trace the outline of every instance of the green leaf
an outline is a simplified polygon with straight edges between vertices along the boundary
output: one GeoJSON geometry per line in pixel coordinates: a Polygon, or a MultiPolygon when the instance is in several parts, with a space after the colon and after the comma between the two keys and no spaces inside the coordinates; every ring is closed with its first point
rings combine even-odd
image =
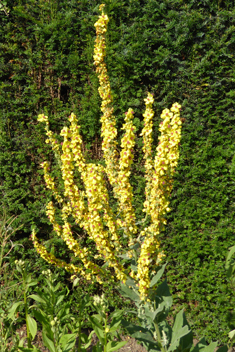
{"type": "Polygon", "coordinates": [[[133,290],[132,288],[128,287],[124,284],[121,284],[120,287],[120,291],[123,296],[129,298],[135,302],[139,303],[140,302],[140,298],[138,293],[133,290]]]}
{"type": "Polygon", "coordinates": [[[99,329],[103,329],[102,323],[101,325],[98,319],[97,319],[95,315],[94,315],[90,317],[89,318],[89,319],[91,322],[94,328],[94,326],[95,326],[99,328],[99,329]]]}
{"type": "Polygon", "coordinates": [[[76,340],[77,334],[73,333],[75,334],[66,334],[61,337],[59,341],[59,342],[61,345],[63,349],[63,352],[67,352],[68,350],[68,352],[72,350],[75,344],[76,340]]]}
{"type": "MultiPolygon", "coordinates": [[[[86,344],[88,343],[88,336],[84,333],[80,333],[80,335],[81,343],[86,344]]],[[[93,332],[94,334],[94,331],[93,332]]]]}
{"type": "Polygon", "coordinates": [[[121,342],[115,341],[109,341],[106,348],[107,352],[111,352],[115,351],[119,349],[128,343],[126,342],[128,341],[119,341],[121,342]]]}
{"type": "Polygon", "coordinates": [[[33,313],[35,317],[40,323],[45,325],[48,324],[49,324],[49,322],[47,318],[48,317],[46,317],[40,312],[36,310],[33,310],[33,313]]]}
{"type": "Polygon", "coordinates": [[[168,350],[169,352],[171,351],[175,351],[179,346],[181,351],[188,350],[190,349],[193,343],[193,335],[186,320],[183,309],[176,315],[176,316],[172,330],[172,337],[170,346],[168,350]],[[184,337],[189,337],[187,338],[184,341],[184,337]]]}
{"type": "Polygon", "coordinates": [[[154,277],[152,279],[150,283],[150,287],[152,287],[159,281],[163,274],[166,266],[167,264],[168,263],[164,264],[154,277]]]}
{"type": "Polygon", "coordinates": [[[165,320],[158,324],[161,333],[162,339],[162,344],[165,346],[163,347],[168,346],[172,338],[172,329],[171,327],[166,320],[165,320]]]}
{"type": "Polygon", "coordinates": [[[152,348],[157,350],[155,351],[160,351],[159,345],[158,344],[153,337],[151,333],[148,329],[144,328],[141,326],[135,325],[124,320],[122,320],[122,326],[127,330],[130,335],[131,336],[137,340],[141,341],[143,343],[147,346],[151,347],[152,348]]]}
{"type": "Polygon", "coordinates": [[[190,333],[188,326],[185,326],[181,328],[176,332],[175,331],[175,335],[173,335],[172,340],[170,346],[168,350],[169,352],[171,351],[175,351],[180,345],[180,339],[184,336],[190,333]]]}
{"type": "Polygon", "coordinates": [[[29,348],[19,347],[18,345],[18,349],[21,351],[26,352],[42,352],[34,346],[32,347],[34,348],[29,348]]]}
{"type": "Polygon", "coordinates": [[[54,343],[47,335],[45,329],[44,331],[43,329],[42,334],[43,341],[45,345],[50,351],[51,352],[56,352],[56,349],[54,343]]]}
{"type": "Polygon", "coordinates": [[[43,298],[38,295],[34,294],[30,295],[28,297],[33,299],[38,302],[46,304],[46,302],[43,298]]]}
{"type": "Polygon", "coordinates": [[[131,263],[131,269],[133,272],[137,272],[138,271],[138,267],[136,265],[132,265],[131,263]]]}
{"type": "Polygon", "coordinates": [[[31,333],[32,337],[32,339],[34,339],[37,333],[37,324],[35,320],[29,315],[27,315],[26,320],[28,324],[30,333],[31,333]]]}
{"type": "Polygon", "coordinates": [[[128,278],[125,284],[125,286],[134,288],[134,289],[138,290],[137,286],[136,285],[134,280],[130,278],[128,278]]]}
{"type": "Polygon", "coordinates": [[[215,342],[210,343],[210,345],[206,346],[203,350],[203,352],[214,352],[217,346],[217,341],[215,342]]]}
{"type": "Polygon", "coordinates": [[[164,320],[165,320],[172,305],[172,297],[170,293],[167,283],[166,279],[161,285],[159,285],[155,293],[155,300],[157,309],[156,309],[154,313],[158,323],[164,320]]]}
{"type": "Polygon", "coordinates": [[[88,339],[85,345],[84,346],[85,349],[89,348],[90,345],[92,341],[92,337],[95,332],[96,331],[92,331],[89,335],[88,339]]]}
{"type": "Polygon", "coordinates": [[[12,319],[18,307],[22,304],[25,304],[23,303],[25,302],[22,301],[14,303],[12,307],[9,309],[9,313],[7,317],[8,319],[12,319]]]}
{"type": "Polygon", "coordinates": [[[38,281],[34,280],[35,281],[31,281],[27,283],[27,287],[38,285],[38,281]]]}
{"type": "Polygon", "coordinates": [[[123,314],[123,310],[118,309],[116,310],[111,314],[111,317],[112,319],[117,318],[115,319],[121,318],[123,314]]]}
{"type": "Polygon", "coordinates": [[[99,343],[95,346],[93,346],[92,351],[93,352],[103,352],[103,346],[99,343]]]}
{"type": "Polygon", "coordinates": [[[22,347],[24,346],[24,343],[27,338],[27,335],[26,337],[22,337],[19,342],[19,345],[17,346],[22,347]]]}
{"type": "Polygon", "coordinates": [[[204,338],[202,338],[193,349],[190,350],[190,352],[213,352],[215,349],[217,345],[217,342],[213,342],[209,345],[208,346],[204,338]]]}
{"type": "Polygon", "coordinates": [[[59,305],[61,302],[61,300],[62,302],[65,296],[64,295],[60,295],[58,298],[57,303],[56,301],[56,305],[59,305]]]}
{"type": "Polygon", "coordinates": [[[228,273],[226,274],[230,277],[232,273],[233,269],[232,262],[232,256],[234,255],[235,251],[235,246],[233,246],[229,248],[229,252],[226,259],[225,267],[228,273]]]}
{"type": "Polygon", "coordinates": [[[227,352],[228,350],[228,346],[226,345],[224,346],[223,346],[219,348],[218,349],[216,352],[227,352]]]}
{"type": "Polygon", "coordinates": [[[112,316],[112,320],[110,326],[109,332],[113,332],[117,330],[118,326],[121,324],[123,312],[120,310],[119,310],[115,312],[114,313],[112,316]]]}
{"type": "Polygon", "coordinates": [[[104,345],[105,340],[104,339],[104,329],[103,327],[95,317],[96,316],[91,316],[93,317],[89,317],[90,322],[91,321],[93,329],[94,329],[96,334],[102,345],[104,345]]]}
{"type": "Polygon", "coordinates": [[[137,250],[140,246],[140,244],[138,242],[134,244],[135,245],[130,246],[130,250],[131,249],[137,250]]]}
{"type": "Polygon", "coordinates": [[[231,330],[233,331],[230,331],[228,335],[231,341],[233,341],[235,337],[235,330],[231,330]]]}
{"type": "Polygon", "coordinates": [[[125,259],[129,259],[129,257],[128,253],[126,254],[116,255],[119,257],[125,259]]]}
{"type": "Polygon", "coordinates": [[[59,281],[56,286],[55,286],[53,290],[54,290],[55,293],[61,286],[61,284],[59,281]]]}
{"type": "Polygon", "coordinates": [[[147,304],[146,306],[145,304],[144,308],[146,317],[149,318],[150,318],[150,322],[153,323],[158,313],[162,311],[163,309],[163,307],[160,311],[159,309],[154,310],[150,310],[147,304]]]}
{"type": "Polygon", "coordinates": [[[232,340],[235,335],[235,330],[233,330],[229,332],[229,335],[228,333],[230,340],[231,338],[232,340]]]}

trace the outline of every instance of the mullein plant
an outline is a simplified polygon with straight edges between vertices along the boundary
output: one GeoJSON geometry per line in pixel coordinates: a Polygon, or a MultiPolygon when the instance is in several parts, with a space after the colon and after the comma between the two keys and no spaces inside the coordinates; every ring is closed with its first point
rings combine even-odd
{"type": "MultiPolygon", "coordinates": [[[[172,299],[165,279],[156,289],[164,273],[165,265],[161,265],[163,255],[158,238],[166,223],[165,215],[169,210],[169,199],[173,185],[173,178],[179,157],[179,146],[181,134],[180,104],[174,103],[171,108],[163,110],[161,117],[159,142],[155,154],[152,149],[153,111],[152,107],[154,102],[153,95],[149,93],[145,99],[144,126],[142,131],[145,166],[145,201],[143,205],[143,220],[137,221],[133,205],[133,195],[130,178],[135,142],[135,127],[133,123],[134,111],[130,108],[125,114],[125,122],[122,128],[125,132],[121,140],[121,152],[118,153],[116,124],[112,106],[113,100],[105,60],[106,50],[105,35],[109,19],[103,10],[105,5],[100,5],[101,14],[95,24],[96,36],[94,55],[94,62],[99,80],[99,93],[102,101],[101,134],[102,138],[103,164],[86,162],[82,149],[82,140],[77,118],[73,113],[69,117],[70,127],[64,127],[61,132],[64,141],[60,144],[57,137],[49,128],[48,117],[43,114],[38,115],[38,121],[44,122],[47,136],[46,142],[51,144],[56,159],[61,169],[64,186],[63,196],[59,191],[51,174],[48,162],[42,163],[46,185],[53,193],[56,202],[51,201],[47,204],[46,212],[57,235],[62,238],[78,260],[78,264],[67,263],[55,257],[53,253],[49,253],[36,236],[36,229],[32,233],[32,240],[37,251],[46,261],[70,272],[75,281],[82,277],[89,281],[99,282],[120,280],[120,291],[124,296],[133,300],[137,308],[136,312],[140,325],[131,324],[123,319],[122,326],[134,337],[142,343],[149,352],[154,351],[170,352],[177,351],[185,352],[203,350],[213,352],[217,343],[211,343],[208,347],[204,338],[193,348],[193,335],[182,310],[176,316],[173,326],[169,325],[166,319],[172,303],[172,299]],[[95,245],[95,251],[81,245],[81,241],[73,237],[70,220],[72,216],[76,223],[87,235],[95,245]],[[115,214],[110,204],[108,188],[111,184],[119,213],[115,214]],[[55,202],[61,210],[62,226],[57,222],[55,202]],[[80,174],[83,187],[75,183],[76,174],[80,174]],[[102,266],[97,264],[103,262],[102,266]],[[89,260],[93,257],[94,261],[89,260]]],[[[105,350],[114,351],[117,347],[111,343],[105,350]]],[[[226,352],[228,348],[219,351],[226,352]]]]}
{"type": "Polygon", "coordinates": [[[116,276],[123,284],[130,276],[137,284],[141,300],[146,301],[151,279],[151,271],[160,264],[164,255],[160,247],[158,236],[166,223],[165,215],[169,210],[169,197],[172,190],[173,177],[179,156],[179,144],[181,136],[180,104],[174,103],[170,110],[166,109],[162,112],[161,116],[159,144],[154,159],[152,148],[153,111],[152,106],[154,102],[153,95],[149,93],[145,99],[144,126],[142,133],[144,145],[145,173],[146,183],[145,192],[146,198],[143,209],[145,215],[143,220],[137,223],[136,217],[133,205],[133,194],[130,182],[131,166],[133,159],[133,151],[135,144],[135,127],[133,123],[134,112],[131,108],[125,113],[124,134],[121,140],[121,151],[119,156],[117,149],[117,131],[112,104],[112,95],[106,65],[104,59],[106,54],[105,35],[109,19],[103,10],[104,5],[100,5],[101,15],[95,24],[96,30],[96,37],[94,53],[94,62],[99,80],[99,93],[102,100],[101,111],[102,111],[101,124],[102,148],[105,165],[91,163],[87,163],[82,152],[82,140],[77,118],[73,113],[69,117],[70,127],[64,127],[60,134],[63,138],[63,143],[59,143],[54,133],[50,131],[48,117],[43,114],[38,115],[38,121],[45,123],[45,127],[48,138],[45,142],[50,143],[61,168],[64,185],[64,193],[62,197],[55,184],[54,178],[50,175],[48,162],[42,163],[46,185],[53,193],[55,200],[60,206],[63,226],[59,225],[55,218],[56,211],[55,202],[51,201],[47,204],[46,212],[56,234],[64,240],[69,248],[79,260],[79,265],[70,264],[58,259],[39,242],[34,229],[32,233],[32,240],[37,251],[46,261],[59,267],[63,267],[68,271],[78,276],[101,283],[105,280],[114,280],[116,276]],[[89,260],[89,249],[80,245],[79,240],[74,238],[69,220],[71,216],[95,244],[96,248],[95,259],[102,259],[109,269],[103,267],[89,260]],[[109,196],[105,179],[105,175],[113,189],[113,193],[118,203],[119,215],[114,214],[109,202],[109,196]],[[84,188],[82,192],[75,183],[75,167],[79,171],[84,188]],[[137,266],[123,265],[123,258],[130,262],[135,260],[137,266]]]}

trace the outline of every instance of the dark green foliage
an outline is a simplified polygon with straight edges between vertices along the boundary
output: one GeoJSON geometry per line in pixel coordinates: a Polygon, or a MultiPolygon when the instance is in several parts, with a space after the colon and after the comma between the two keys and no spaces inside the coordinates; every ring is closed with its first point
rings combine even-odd
{"type": "MultiPolygon", "coordinates": [[[[235,14],[233,1],[164,0],[160,2],[153,0],[106,0],[106,9],[110,19],[107,37],[107,63],[114,100],[114,105],[118,128],[122,126],[124,113],[130,106],[134,109],[138,137],[141,131],[146,93],[150,89],[155,95],[154,141],[156,146],[161,111],[177,100],[182,106],[182,117],[186,120],[183,124],[179,166],[176,173],[167,228],[161,239],[168,261],[168,281],[175,298],[178,298],[178,309],[183,305],[188,308],[188,315],[194,331],[210,340],[220,338],[223,343],[230,328],[226,318],[235,304],[233,293],[227,282],[224,265],[227,248],[234,244],[235,146],[234,82],[235,14]]],[[[31,224],[36,224],[47,241],[49,250],[57,250],[61,259],[68,252],[58,243],[52,241],[51,228],[45,215],[45,205],[52,195],[45,188],[40,162],[50,160],[55,178],[61,178],[50,148],[46,143],[43,128],[36,120],[39,112],[48,113],[52,130],[59,134],[71,111],[79,116],[84,144],[84,149],[90,159],[100,158],[100,99],[97,92],[98,84],[92,57],[95,37],[94,23],[97,19],[99,0],[65,1],[7,0],[9,15],[0,11],[0,87],[1,91],[0,102],[0,205],[5,207],[9,215],[20,215],[15,225],[24,224],[24,233],[18,233],[17,239],[29,236],[31,224]]],[[[134,189],[136,213],[139,221],[144,197],[143,162],[141,138],[137,137],[132,182],[134,189]]],[[[22,240],[29,257],[34,256],[31,243],[22,240]]],[[[18,259],[23,250],[21,246],[18,253],[12,252],[18,259]]]]}
{"type": "Polygon", "coordinates": [[[1,95],[0,102],[2,114],[0,124],[1,135],[0,140],[1,153],[0,158],[1,169],[0,174],[2,202],[9,212],[20,215],[17,222],[25,224],[24,231],[30,233],[30,224],[35,222],[40,227],[46,222],[44,214],[45,201],[49,197],[49,193],[45,190],[44,182],[39,164],[45,159],[53,160],[53,156],[50,151],[50,147],[46,145],[42,126],[38,126],[36,118],[41,111],[50,114],[51,128],[58,133],[66,122],[71,109],[76,113],[81,110],[83,131],[87,136],[87,144],[98,132],[88,127],[98,125],[94,121],[99,121],[99,103],[92,103],[93,111],[89,112],[93,119],[85,114],[89,107],[83,104],[83,109],[79,108],[84,95],[86,100],[92,102],[91,96],[95,90],[91,81],[93,81],[92,57],[95,15],[92,16],[93,4],[89,14],[89,27],[84,20],[84,5],[73,1],[60,1],[46,2],[33,0],[29,2],[11,2],[9,19],[2,12],[0,16],[6,25],[0,29],[1,47],[1,95]],[[89,55],[90,59],[90,67],[87,63],[89,55]],[[93,35],[88,34],[92,30],[93,35]],[[86,87],[87,82],[91,83],[86,87]]]}

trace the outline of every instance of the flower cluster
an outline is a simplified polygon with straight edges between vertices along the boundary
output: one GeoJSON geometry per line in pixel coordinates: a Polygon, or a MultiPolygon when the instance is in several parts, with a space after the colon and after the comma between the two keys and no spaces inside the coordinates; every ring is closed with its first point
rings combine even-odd
{"type": "Polygon", "coordinates": [[[154,167],[153,186],[151,190],[151,203],[149,207],[149,213],[151,214],[152,222],[155,222],[156,216],[165,224],[165,220],[161,217],[166,211],[170,211],[168,198],[172,189],[173,175],[178,162],[179,154],[178,148],[181,136],[181,127],[180,112],[181,105],[177,103],[172,105],[171,111],[165,109],[161,115],[162,120],[159,130],[161,134],[159,138],[159,144],[157,148],[157,154],[154,163],[154,167]],[[159,214],[156,215],[157,208],[159,214]]]}
{"type": "Polygon", "coordinates": [[[148,202],[152,176],[153,169],[152,150],[152,144],[153,140],[152,136],[153,124],[152,119],[154,115],[154,113],[152,107],[154,101],[152,93],[148,93],[148,95],[146,99],[144,99],[146,107],[146,109],[143,115],[144,119],[144,127],[140,136],[143,136],[143,148],[145,163],[145,170],[146,185],[145,192],[147,201],[145,202],[148,202]]]}
{"type": "MultiPolygon", "coordinates": [[[[169,198],[172,187],[172,179],[177,163],[179,156],[179,152],[178,148],[181,135],[181,122],[179,113],[181,106],[177,103],[172,106],[171,111],[165,109],[161,115],[162,120],[159,130],[161,134],[159,138],[159,144],[157,148],[157,154],[155,158],[154,163],[148,160],[151,150],[144,145],[144,149],[146,160],[146,173],[147,177],[146,198],[144,205],[144,210],[151,218],[151,224],[140,233],[144,239],[141,246],[141,250],[138,262],[138,273],[136,277],[139,281],[139,290],[143,299],[147,296],[150,280],[149,274],[150,264],[158,264],[164,254],[159,250],[160,246],[158,240],[158,236],[161,230],[163,230],[166,223],[164,216],[166,212],[170,211],[169,207],[169,198]]],[[[151,126],[150,118],[146,118],[145,125],[142,133],[146,142],[151,141],[151,135],[146,135],[152,128],[146,129],[147,122],[151,126]]],[[[150,112],[148,116],[153,116],[150,112]]]]}
{"type": "Polygon", "coordinates": [[[107,175],[109,179],[111,185],[114,186],[117,181],[117,149],[116,151],[117,141],[116,143],[117,132],[115,118],[113,115],[112,99],[112,95],[106,65],[104,59],[106,54],[105,35],[107,29],[107,25],[109,20],[107,15],[104,14],[103,10],[104,4],[100,5],[100,10],[102,10],[102,13],[98,20],[95,24],[96,30],[96,36],[94,52],[94,63],[96,66],[96,71],[98,75],[100,85],[98,90],[102,101],[101,110],[103,114],[101,118],[102,127],[101,128],[102,144],[102,148],[107,168],[107,175]]]}
{"type": "Polygon", "coordinates": [[[45,122],[48,127],[49,125],[48,116],[46,116],[43,114],[39,114],[37,120],[40,122],[45,122]]]}
{"type": "Polygon", "coordinates": [[[111,90],[106,66],[104,60],[106,54],[105,47],[105,34],[107,30],[108,18],[104,13],[103,10],[104,5],[100,5],[100,9],[102,13],[95,25],[96,29],[96,43],[94,51],[94,61],[100,84],[99,93],[102,100],[101,110],[103,113],[101,120],[102,124],[101,135],[103,139],[102,145],[102,149],[104,153],[104,157],[106,164],[106,172],[111,185],[114,187],[114,195],[118,200],[121,215],[117,222],[118,227],[125,228],[125,234],[131,239],[130,244],[132,244],[132,235],[136,233],[137,229],[135,223],[135,216],[132,205],[132,188],[129,181],[130,172],[130,168],[133,158],[134,136],[135,127],[134,127],[132,122],[134,113],[131,108],[127,111],[125,119],[126,123],[123,127],[126,131],[121,143],[122,150],[120,156],[119,166],[118,163],[116,146],[117,144],[116,139],[117,133],[115,119],[113,115],[112,98],[111,90]]]}
{"type": "Polygon", "coordinates": [[[180,107],[178,103],[173,104],[171,110],[165,109],[161,116],[159,144],[156,151],[156,158],[152,156],[153,105],[154,101],[153,96],[150,92],[145,100],[144,125],[142,132],[146,182],[145,193],[146,197],[143,210],[150,221],[150,225],[138,230],[135,212],[133,206],[133,190],[130,182],[131,168],[133,160],[135,141],[135,127],[133,123],[134,112],[131,108],[126,112],[125,123],[122,128],[125,132],[121,140],[121,150],[119,159],[117,149],[117,131],[113,114],[111,89],[104,60],[106,52],[105,35],[109,18],[103,12],[104,5],[100,5],[102,13],[95,25],[96,29],[96,39],[94,57],[94,61],[100,84],[99,93],[102,100],[101,110],[103,114],[101,118],[102,126],[101,132],[102,138],[102,145],[105,167],[99,164],[87,163],[83,155],[81,138],[77,118],[73,113],[69,116],[70,126],[63,128],[60,134],[63,138],[63,142],[59,144],[55,136],[49,129],[48,117],[42,114],[38,116],[38,120],[46,124],[47,143],[50,143],[60,167],[64,186],[63,197],[57,191],[53,177],[49,173],[49,165],[46,161],[42,164],[47,187],[51,189],[55,198],[61,205],[61,217],[63,221],[63,227],[56,222],[56,209],[52,201],[48,203],[46,212],[56,234],[64,240],[69,248],[79,260],[79,265],[68,264],[58,259],[39,243],[34,230],[32,236],[37,251],[45,260],[59,267],[63,267],[70,272],[83,276],[88,280],[96,280],[101,283],[104,278],[114,281],[114,272],[117,279],[126,282],[128,275],[136,280],[142,301],[147,298],[150,284],[151,269],[158,265],[163,256],[158,239],[160,231],[164,229],[165,220],[164,216],[169,209],[169,198],[172,187],[172,180],[179,156],[178,148],[181,135],[180,107]],[[69,220],[70,215],[95,244],[95,252],[94,259],[102,260],[108,264],[108,268],[104,269],[88,259],[90,257],[89,248],[84,247],[74,238],[69,220]],[[137,262],[137,272],[123,265],[120,259],[124,251],[131,257],[135,255],[137,262]],[[115,215],[110,205],[109,194],[106,182],[106,175],[113,189],[113,194],[117,201],[118,214],[115,215]],[[137,241],[141,247],[137,258],[133,248],[137,241]],[[75,180],[78,173],[82,182],[78,188],[75,180]]]}
{"type": "Polygon", "coordinates": [[[31,238],[33,242],[35,248],[38,253],[43,259],[49,263],[54,265],[60,268],[65,268],[68,272],[80,274],[86,275],[85,274],[82,269],[82,267],[79,268],[79,267],[72,264],[68,264],[65,262],[55,257],[52,253],[48,253],[45,247],[46,246],[41,245],[38,240],[36,234],[34,229],[32,232],[31,238]]]}
{"type": "Polygon", "coordinates": [[[53,193],[58,202],[61,203],[63,202],[63,199],[59,194],[55,186],[54,179],[49,173],[49,166],[48,162],[44,162],[40,165],[43,167],[44,173],[44,179],[46,183],[47,188],[48,188],[53,191],[53,193]]]}
{"type": "Polygon", "coordinates": [[[126,275],[123,266],[119,262],[115,252],[121,247],[117,235],[116,226],[112,212],[109,206],[108,193],[104,183],[103,174],[103,168],[101,165],[87,164],[87,168],[86,173],[82,176],[87,193],[89,216],[88,218],[89,222],[89,234],[96,244],[97,250],[106,262],[115,270],[117,278],[123,281],[126,281],[126,275]],[[101,215],[102,211],[104,214],[102,219],[101,215]],[[110,230],[105,230],[106,226],[110,230]]]}
{"type": "Polygon", "coordinates": [[[118,226],[125,228],[125,235],[129,237],[130,241],[129,242],[130,247],[133,243],[133,235],[137,233],[136,220],[135,213],[132,204],[133,200],[133,196],[132,187],[130,183],[129,178],[131,173],[130,168],[133,161],[133,150],[135,143],[135,135],[134,133],[136,128],[133,124],[133,117],[134,111],[130,108],[126,114],[125,119],[125,123],[122,129],[126,131],[121,141],[122,150],[120,154],[119,166],[119,170],[117,178],[117,184],[114,188],[114,193],[118,199],[120,208],[121,218],[117,220],[118,226]]]}

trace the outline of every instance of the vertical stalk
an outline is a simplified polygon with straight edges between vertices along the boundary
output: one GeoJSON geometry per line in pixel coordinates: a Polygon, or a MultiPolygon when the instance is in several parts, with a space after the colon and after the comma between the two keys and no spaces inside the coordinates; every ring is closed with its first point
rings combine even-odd
{"type": "Polygon", "coordinates": [[[24,274],[26,273],[23,273],[23,278],[24,294],[24,304],[25,308],[26,322],[27,334],[28,348],[32,348],[33,347],[31,343],[31,339],[30,334],[28,322],[28,316],[27,299],[26,293],[25,280],[25,276],[24,274]]]}
{"type": "Polygon", "coordinates": [[[134,248],[133,252],[136,264],[137,266],[138,262],[138,258],[136,250],[134,248]]]}
{"type": "MultiPolygon", "coordinates": [[[[161,335],[158,325],[155,321],[153,321],[154,325],[158,340],[160,348],[162,352],[167,352],[167,350],[163,345],[162,347],[161,339],[161,335]]],[[[154,301],[154,310],[156,310],[156,301],[154,301]]]]}
{"type": "Polygon", "coordinates": [[[79,331],[78,344],[78,352],[80,352],[81,348],[81,324],[80,311],[79,313],[79,329],[78,333],[79,331]]]}
{"type": "Polygon", "coordinates": [[[0,257],[0,271],[1,273],[3,259],[3,255],[4,245],[2,242],[1,246],[0,257]]]}
{"type": "Polygon", "coordinates": [[[107,326],[107,317],[105,313],[105,331],[104,336],[105,340],[104,345],[104,352],[107,352],[107,334],[106,330],[107,326]]]}
{"type": "Polygon", "coordinates": [[[166,348],[162,346],[161,339],[161,334],[157,323],[155,322],[154,321],[154,325],[157,336],[161,351],[163,352],[167,352],[166,348]]]}

